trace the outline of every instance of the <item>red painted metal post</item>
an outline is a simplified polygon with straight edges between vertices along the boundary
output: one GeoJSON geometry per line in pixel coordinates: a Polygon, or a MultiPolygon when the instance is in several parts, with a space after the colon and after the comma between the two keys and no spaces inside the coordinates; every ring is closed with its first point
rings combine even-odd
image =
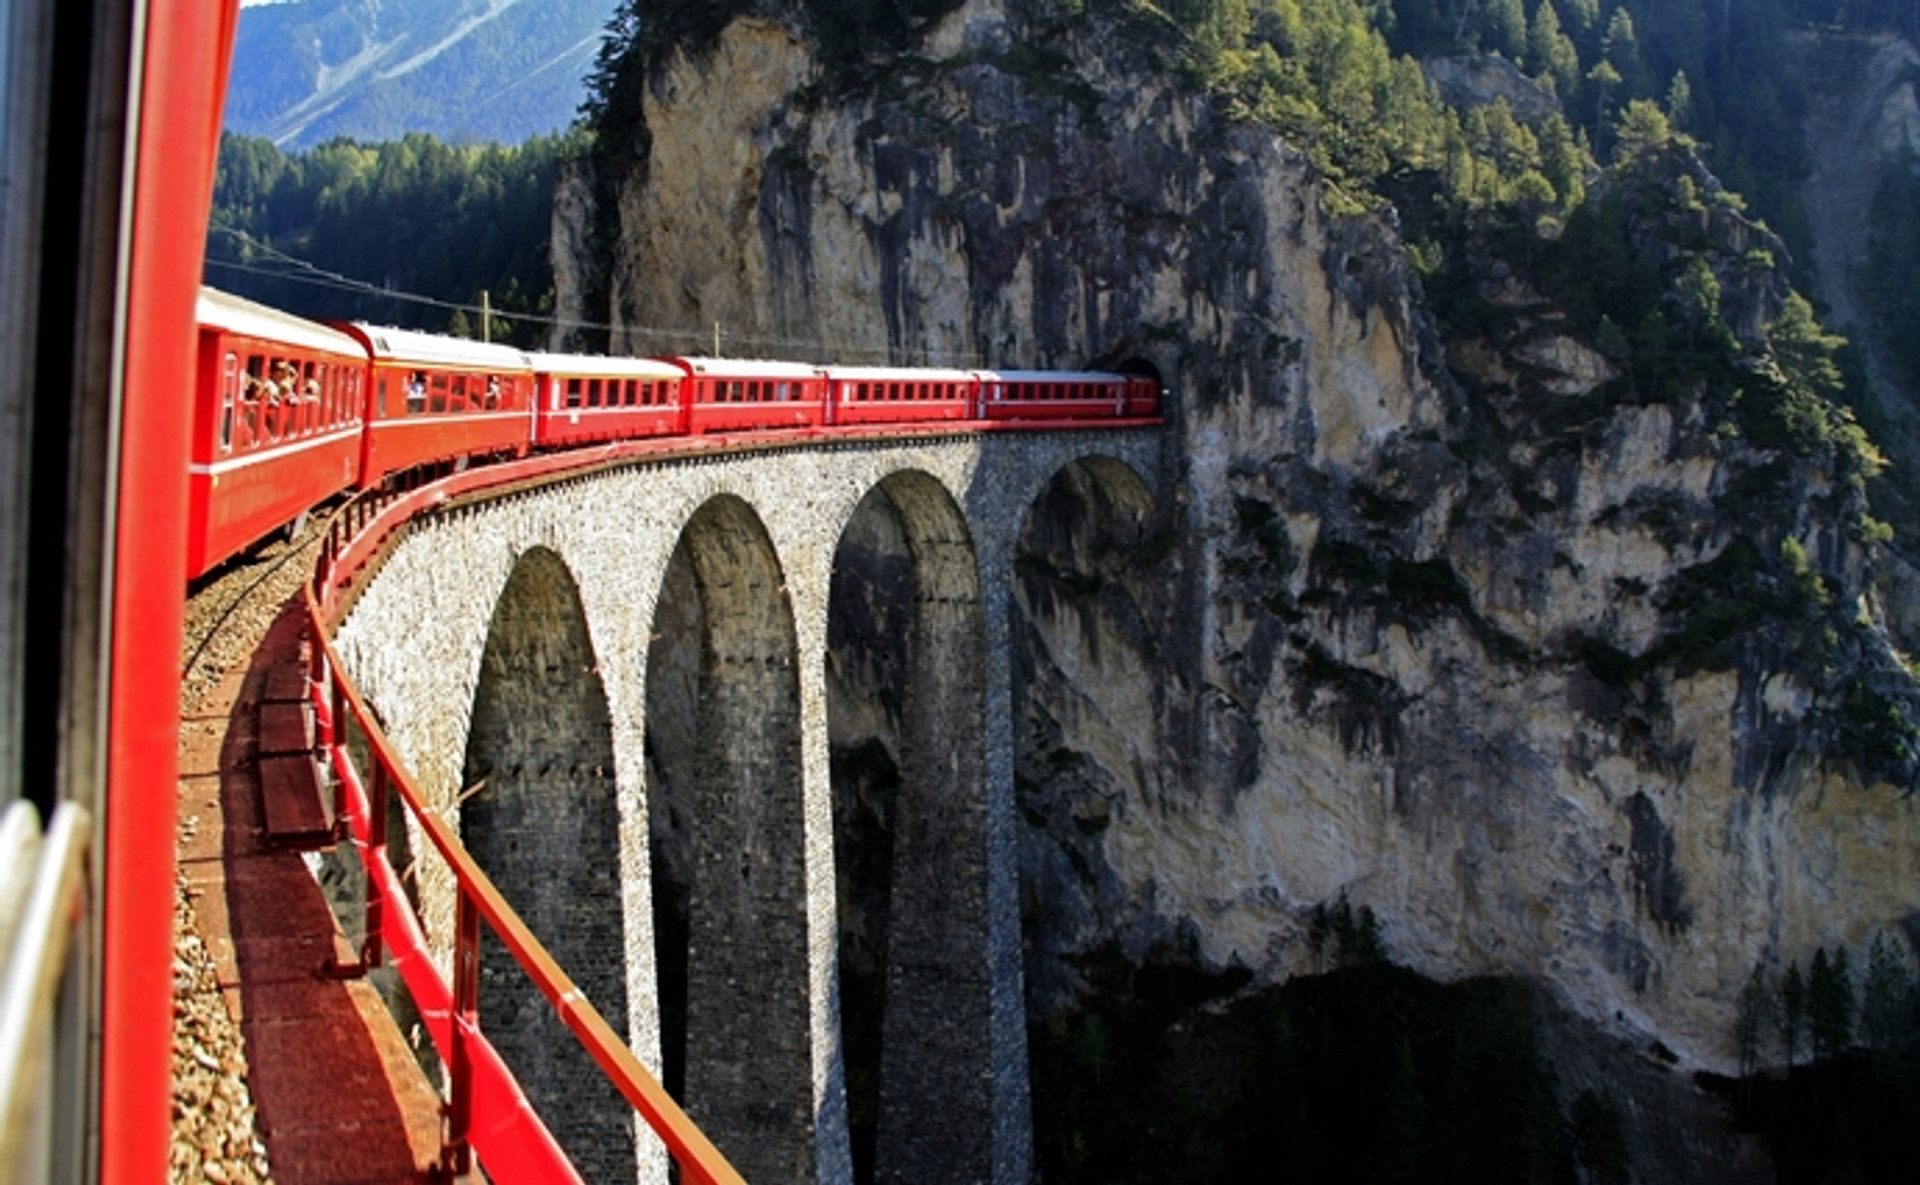
{"type": "MultiPolygon", "coordinates": [[[[94,89],[137,87],[128,112],[139,121],[125,136],[129,162],[118,266],[123,303],[119,405],[113,412],[115,482],[104,487],[117,500],[104,568],[111,574],[102,845],[96,867],[104,927],[98,1001],[97,1175],[101,1181],[150,1181],[162,1178],[168,1165],[171,1002],[170,980],[178,723],[167,688],[177,686],[185,577],[186,473],[191,418],[187,396],[194,380],[194,300],[211,194],[228,55],[238,2],[155,3],[141,24],[140,66],[128,76],[95,78],[94,89]]],[[[113,201],[88,183],[87,200],[113,201]]],[[[98,28],[102,46],[114,35],[98,28]]]]}
{"type": "Polygon", "coordinates": [[[462,884],[456,907],[455,943],[452,994],[452,1055],[449,1065],[448,1135],[442,1157],[446,1168],[458,1177],[471,1171],[474,1068],[468,1045],[469,1037],[478,1032],[477,1002],[479,971],[479,945],[481,918],[475,902],[462,884]]]}
{"type": "MultiPolygon", "coordinates": [[[[367,823],[367,861],[387,859],[388,778],[383,765],[375,761],[369,786],[369,817],[367,823]]],[[[361,955],[362,965],[369,968],[380,965],[382,955],[382,934],[385,923],[385,902],[384,887],[379,878],[369,875],[366,879],[365,931],[361,955]]]]}

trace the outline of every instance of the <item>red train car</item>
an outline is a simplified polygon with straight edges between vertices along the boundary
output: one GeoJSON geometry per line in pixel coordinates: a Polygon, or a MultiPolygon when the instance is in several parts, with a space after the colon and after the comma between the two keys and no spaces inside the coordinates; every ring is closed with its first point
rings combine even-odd
{"type": "Polygon", "coordinates": [[[829,382],[822,368],[798,363],[749,360],[675,357],[663,360],[681,369],[689,380],[683,385],[684,433],[698,434],[773,428],[813,427],[829,423],[829,382]]]}
{"type": "Polygon", "coordinates": [[[1124,415],[1130,418],[1156,418],[1160,415],[1161,385],[1158,380],[1147,376],[1130,374],[1124,376],[1124,415]]]}
{"type": "Polygon", "coordinates": [[[355,322],[337,326],[360,341],[370,358],[369,405],[359,481],[363,489],[379,484],[387,475],[439,462],[527,452],[533,437],[533,371],[524,354],[506,346],[355,322]]]}
{"type": "Polygon", "coordinates": [[[982,419],[1040,419],[1119,418],[1127,413],[1127,379],[1119,374],[1094,372],[1032,371],[977,372],[981,385],[982,419]]]}
{"type": "Polygon", "coordinates": [[[536,391],[535,445],[544,448],[559,448],[601,441],[638,438],[681,433],[683,420],[682,383],[685,376],[680,367],[658,360],[563,354],[534,353],[526,355],[535,373],[536,391]]]}
{"type": "Polygon", "coordinates": [[[197,375],[189,474],[188,576],[195,577],[356,482],[360,461],[366,351],[352,336],[210,288],[202,288],[198,302],[197,375]]]}
{"type": "Polygon", "coordinates": [[[956,370],[864,367],[829,367],[825,370],[832,387],[831,412],[826,422],[836,424],[920,422],[976,419],[980,384],[976,373],[956,370]]]}

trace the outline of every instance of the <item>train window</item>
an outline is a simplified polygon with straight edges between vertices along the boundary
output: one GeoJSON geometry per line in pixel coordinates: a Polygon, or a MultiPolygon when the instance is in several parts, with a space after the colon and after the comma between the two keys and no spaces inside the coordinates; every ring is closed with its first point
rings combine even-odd
{"type": "Polygon", "coordinates": [[[221,403],[218,426],[218,448],[223,454],[232,450],[235,410],[235,403],[239,387],[239,362],[236,354],[229,352],[223,357],[221,389],[221,403]]]}
{"type": "Polygon", "coordinates": [[[586,407],[591,408],[599,408],[602,404],[602,384],[600,379],[592,378],[587,381],[587,390],[586,407]]]}
{"type": "Polygon", "coordinates": [[[414,371],[409,376],[406,392],[406,414],[410,416],[424,414],[427,408],[427,379],[424,372],[414,371]]]}
{"type": "Polygon", "coordinates": [[[620,383],[622,393],[620,402],[624,406],[630,407],[635,405],[637,400],[637,384],[635,380],[628,379],[620,383]]]}
{"type": "Polygon", "coordinates": [[[565,384],[566,392],[566,408],[579,408],[583,402],[583,380],[576,377],[567,379],[565,384]]]}
{"type": "Polygon", "coordinates": [[[302,378],[299,394],[300,429],[303,435],[318,430],[321,408],[321,368],[319,364],[309,361],[302,365],[302,378]]]}

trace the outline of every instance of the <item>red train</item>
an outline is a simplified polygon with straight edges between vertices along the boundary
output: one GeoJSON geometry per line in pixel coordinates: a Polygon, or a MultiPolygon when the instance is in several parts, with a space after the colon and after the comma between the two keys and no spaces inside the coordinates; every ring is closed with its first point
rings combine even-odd
{"type": "Polygon", "coordinates": [[[191,463],[188,576],[197,577],[325,500],[352,488],[373,488],[397,474],[436,464],[461,465],[528,452],[652,437],[969,421],[1106,421],[1157,417],[1161,387],[1151,378],[1113,373],[814,366],[801,363],[689,357],[637,359],[542,353],[354,322],[328,327],[205,287],[199,300],[199,371],[191,463]]]}

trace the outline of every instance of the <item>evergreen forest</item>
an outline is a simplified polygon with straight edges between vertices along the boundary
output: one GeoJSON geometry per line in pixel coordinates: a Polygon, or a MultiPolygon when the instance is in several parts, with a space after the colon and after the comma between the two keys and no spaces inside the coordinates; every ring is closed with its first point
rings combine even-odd
{"type": "Polygon", "coordinates": [[[561,167],[584,151],[582,136],[536,137],[516,146],[452,146],[420,132],[396,140],[365,144],[341,138],[304,151],[283,152],[264,138],[227,134],[222,138],[206,257],[207,283],[308,317],[364,320],[480,338],[479,309],[483,290],[495,314],[487,336],[531,348],[545,344],[554,298],[549,243],[554,189],[561,167]]]}

